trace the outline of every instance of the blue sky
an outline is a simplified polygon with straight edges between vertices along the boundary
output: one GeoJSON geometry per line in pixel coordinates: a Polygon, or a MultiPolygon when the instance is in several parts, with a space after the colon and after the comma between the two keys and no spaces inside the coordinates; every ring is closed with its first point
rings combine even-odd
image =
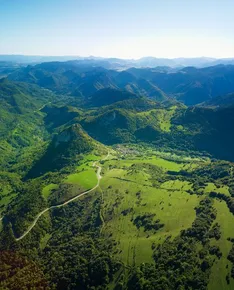
{"type": "Polygon", "coordinates": [[[228,0],[139,0],[5,0],[0,0],[0,54],[56,55],[76,55],[87,56],[91,55],[107,57],[138,58],[145,56],[166,57],[196,57],[201,56],[218,57],[234,57],[234,0],[228,0]]]}

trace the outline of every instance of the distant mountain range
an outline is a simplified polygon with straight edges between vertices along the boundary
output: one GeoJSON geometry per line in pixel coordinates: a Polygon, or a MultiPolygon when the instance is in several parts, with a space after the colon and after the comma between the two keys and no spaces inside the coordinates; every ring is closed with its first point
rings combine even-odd
{"type": "Polygon", "coordinates": [[[234,58],[228,58],[218,59],[206,57],[186,58],[175,58],[171,59],[167,58],[145,57],[138,59],[130,59],[110,58],[96,57],[92,56],[88,57],[74,56],[43,56],[11,55],[0,55],[0,62],[11,62],[21,64],[36,64],[46,62],[59,61],[61,62],[73,60],[78,60],[84,64],[89,65],[97,66],[101,66],[108,69],[126,69],[132,67],[140,68],[143,67],[147,67],[152,68],[160,66],[164,67],[179,68],[190,66],[194,66],[199,68],[204,67],[212,66],[222,64],[226,65],[230,64],[234,64],[234,58]]]}
{"type": "Polygon", "coordinates": [[[41,165],[46,163],[53,152],[57,154],[49,163],[51,167],[58,166],[58,160],[65,163],[71,160],[70,152],[76,152],[74,147],[81,151],[93,144],[87,135],[104,144],[110,145],[119,143],[140,142],[152,143],[158,146],[166,146],[186,150],[193,150],[206,151],[218,158],[234,160],[234,156],[232,147],[233,141],[233,134],[231,134],[234,122],[233,93],[225,96],[214,98],[198,106],[187,107],[179,102],[174,100],[169,97],[163,102],[116,88],[103,88],[86,97],[64,97],[55,96],[47,90],[40,88],[36,85],[14,82],[4,79],[0,81],[1,97],[1,112],[5,126],[1,128],[0,133],[4,141],[2,148],[9,150],[9,156],[5,156],[5,160],[10,156],[11,146],[19,148],[28,144],[33,144],[39,140],[33,135],[33,131],[42,130],[39,136],[44,138],[54,132],[59,134],[44,153],[41,161],[35,165],[35,172],[43,172],[41,165]],[[76,99],[80,101],[79,105],[72,105],[76,99]],[[48,104],[40,108],[42,102],[48,104]],[[68,144],[72,139],[71,150],[68,144]],[[38,114],[40,109],[45,115],[38,114]],[[68,136],[76,136],[71,138],[68,136]]]}
{"type": "MultiPolygon", "coordinates": [[[[122,60],[122,69],[112,69],[120,64],[117,59],[112,61],[87,59],[62,62],[56,61],[25,65],[9,62],[0,62],[0,273],[0,289],[78,289],[82,290],[103,289],[127,290],[166,289],[192,289],[196,290],[215,289],[208,285],[215,275],[224,281],[223,287],[214,282],[220,290],[234,289],[234,234],[233,229],[234,195],[233,165],[234,159],[234,65],[218,65],[201,68],[190,66],[175,69],[164,65],[163,59],[158,67],[126,67],[122,60]]],[[[140,61],[150,66],[156,60],[148,58],[140,61]]]]}
{"type": "Polygon", "coordinates": [[[86,136],[83,140],[87,143],[86,135],[81,134],[83,128],[88,135],[101,143],[110,145],[119,143],[138,142],[152,142],[160,146],[169,146],[173,148],[206,151],[219,158],[234,160],[232,147],[233,139],[231,132],[234,123],[234,100],[233,96],[234,88],[234,65],[221,65],[204,68],[186,67],[173,72],[165,67],[151,68],[133,68],[123,71],[112,70],[101,67],[95,67],[76,61],[52,62],[15,68],[7,77],[0,80],[1,110],[5,126],[1,128],[1,133],[7,142],[3,147],[10,146],[22,146],[25,142],[34,144],[30,138],[30,132],[41,124],[46,137],[52,133],[60,133],[70,125],[79,124],[79,136],[86,136]],[[43,120],[40,114],[33,115],[42,105],[49,103],[40,110],[47,115],[43,120]],[[23,121],[26,115],[28,124],[31,118],[35,118],[35,125],[28,127],[23,121]],[[19,129],[12,120],[17,120],[18,124],[25,130],[25,134],[18,134],[19,129]]]}
{"type": "Polygon", "coordinates": [[[57,93],[76,97],[80,99],[87,99],[100,90],[109,88],[119,90],[124,90],[130,93],[147,97],[162,102],[174,99],[188,105],[194,105],[208,101],[219,96],[223,96],[234,92],[234,66],[230,65],[220,65],[204,68],[186,67],[181,69],[173,70],[165,67],[149,68],[131,68],[124,71],[119,71],[102,67],[95,67],[83,61],[69,61],[65,62],[50,62],[18,68],[8,74],[8,78],[14,81],[32,83],[51,90],[57,93]]]}

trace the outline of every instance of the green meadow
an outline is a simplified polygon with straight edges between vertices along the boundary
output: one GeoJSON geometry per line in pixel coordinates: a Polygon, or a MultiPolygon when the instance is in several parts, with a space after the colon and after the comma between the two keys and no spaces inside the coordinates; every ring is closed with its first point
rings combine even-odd
{"type": "Polygon", "coordinates": [[[96,185],[97,181],[96,173],[94,169],[88,169],[90,170],[85,170],[81,172],[72,174],[67,177],[64,181],[64,183],[79,185],[85,189],[90,189],[96,185]]]}
{"type": "Polygon", "coordinates": [[[227,258],[232,246],[232,243],[226,239],[234,237],[234,232],[233,227],[234,219],[233,215],[229,210],[225,202],[221,201],[215,200],[215,207],[217,211],[217,215],[216,222],[220,223],[221,229],[221,236],[220,240],[216,241],[216,240],[212,241],[214,245],[219,246],[222,253],[222,257],[213,264],[212,269],[212,273],[211,271],[210,281],[208,289],[211,290],[230,290],[234,289],[234,280],[230,278],[230,284],[227,284],[226,279],[226,275],[229,273],[232,266],[231,262],[227,258]]]}
{"type": "Polygon", "coordinates": [[[79,185],[81,187],[85,190],[89,189],[93,187],[97,184],[96,167],[94,167],[94,162],[99,160],[103,157],[92,154],[89,154],[84,156],[84,157],[81,161],[79,166],[77,166],[76,171],[76,172],[67,176],[62,182],[75,185],[79,185]]]}
{"type": "Polygon", "coordinates": [[[48,185],[43,188],[42,193],[43,197],[46,199],[48,198],[51,193],[51,191],[56,189],[59,187],[57,186],[59,185],[55,184],[52,183],[48,185]]]}
{"type": "Polygon", "coordinates": [[[152,261],[152,245],[161,243],[167,238],[172,239],[178,235],[180,231],[191,226],[195,218],[195,209],[202,197],[195,195],[188,195],[187,190],[191,189],[191,185],[188,181],[172,180],[166,181],[157,186],[154,186],[154,181],[157,177],[152,178],[151,174],[144,169],[149,165],[158,166],[164,173],[168,170],[175,171],[181,170],[187,163],[178,163],[154,156],[152,156],[147,159],[142,159],[138,158],[106,161],[104,165],[105,171],[104,177],[101,181],[101,187],[103,191],[104,224],[103,233],[107,236],[111,235],[117,242],[117,246],[116,255],[129,265],[133,265],[152,261]],[[163,228],[157,231],[146,231],[142,228],[137,228],[133,223],[133,219],[142,214],[153,214],[155,218],[165,225],[163,228]]]}
{"type": "MultiPolygon", "coordinates": [[[[121,154],[113,155],[111,159],[104,162],[103,167],[104,174],[100,185],[102,190],[103,206],[102,212],[104,221],[102,229],[102,233],[106,238],[111,237],[116,241],[115,255],[123,261],[126,265],[133,266],[153,262],[153,251],[154,247],[168,240],[172,241],[180,235],[181,231],[192,227],[193,222],[196,218],[196,209],[201,201],[213,191],[230,196],[228,185],[219,185],[213,182],[208,182],[197,191],[193,192],[193,182],[185,179],[168,176],[167,171],[179,172],[180,170],[193,171],[210,164],[208,159],[195,158],[172,156],[165,153],[150,154],[146,157],[139,154],[124,154],[122,149],[121,154]],[[134,220],[143,215],[152,215],[154,223],[158,219],[164,226],[157,230],[147,230],[142,226],[138,227],[134,224],[134,220]],[[168,177],[163,180],[163,175],[168,177]]],[[[214,221],[220,225],[221,236],[220,240],[210,239],[210,246],[216,245],[222,253],[222,258],[209,257],[214,261],[211,270],[211,274],[208,287],[211,290],[234,289],[234,283],[232,278],[228,286],[225,277],[230,271],[232,264],[227,258],[233,244],[226,239],[234,236],[233,224],[234,219],[225,202],[214,199],[214,208],[218,215],[214,221]]]]}

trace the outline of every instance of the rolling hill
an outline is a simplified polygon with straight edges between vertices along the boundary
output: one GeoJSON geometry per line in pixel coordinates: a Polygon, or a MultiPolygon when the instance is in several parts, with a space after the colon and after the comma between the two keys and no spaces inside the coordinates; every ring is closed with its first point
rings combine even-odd
{"type": "MultiPolygon", "coordinates": [[[[61,63],[56,62],[18,68],[7,78],[0,80],[0,242],[1,262],[0,289],[29,287],[33,289],[89,289],[140,290],[157,289],[232,290],[234,286],[234,234],[233,230],[234,198],[233,165],[234,159],[233,138],[234,119],[232,66],[220,66],[201,69],[190,67],[181,69],[157,68],[132,68],[126,71],[117,71],[95,66],[77,61],[61,63]]],[[[154,63],[154,59],[143,59],[142,63],[154,63]]]]}

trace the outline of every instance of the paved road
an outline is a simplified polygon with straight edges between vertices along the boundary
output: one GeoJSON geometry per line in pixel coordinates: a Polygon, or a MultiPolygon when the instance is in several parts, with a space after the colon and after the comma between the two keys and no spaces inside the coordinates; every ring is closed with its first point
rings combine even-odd
{"type": "MultiPolygon", "coordinates": [[[[62,207],[68,204],[85,195],[93,191],[97,188],[98,188],[100,183],[100,179],[102,178],[101,173],[102,167],[96,164],[98,163],[94,161],[93,166],[95,166],[98,168],[97,171],[96,176],[97,174],[97,184],[91,189],[80,194],[79,194],[76,196],[61,204],[55,206],[51,206],[51,207],[45,209],[37,215],[35,219],[24,234],[18,238],[16,238],[16,241],[18,241],[24,238],[33,228],[36,224],[40,217],[45,213],[51,209],[58,208],[62,207]]],[[[103,161],[108,159],[110,154],[109,151],[108,152],[107,156],[103,159],[101,160],[103,161]]]]}

